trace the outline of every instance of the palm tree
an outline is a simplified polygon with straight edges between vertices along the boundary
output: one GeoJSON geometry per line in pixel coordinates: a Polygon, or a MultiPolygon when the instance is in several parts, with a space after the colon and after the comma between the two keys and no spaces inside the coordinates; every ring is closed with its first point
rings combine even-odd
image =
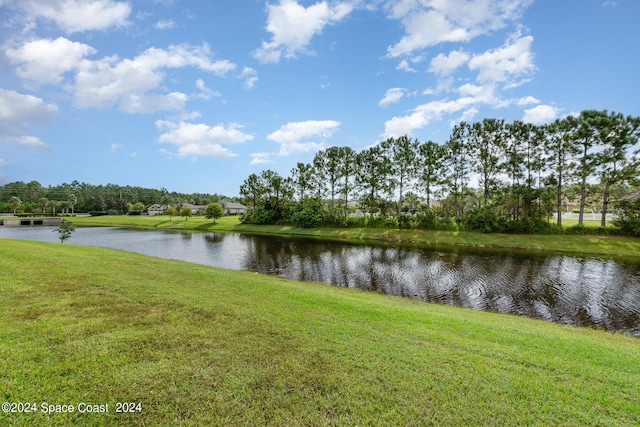
{"type": "Polygon", "coordinates": [[[69,203],[71,207],[72,211],[72,214],[74,214],[74,207],[77,202],[77,196],[76,198],[75,194],[70,194],[69,199],[69,203]]]}
{"type": "Polygon", "coordinates": [[[13,214],[16,215],[17,208],[22,204],[22,203],[21,199],[17,196],[12,196],[10,199],[10,203],[12,207],[13,211],[13,214]]]}

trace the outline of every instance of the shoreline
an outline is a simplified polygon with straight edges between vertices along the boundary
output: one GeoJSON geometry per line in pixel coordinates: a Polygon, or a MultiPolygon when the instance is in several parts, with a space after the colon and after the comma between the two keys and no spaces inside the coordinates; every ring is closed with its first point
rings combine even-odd
{"type": "Polygon", "coordinates": [[[74,217],[69,219],[77,226],[114,226],[151,229],[165,229],[212,232],[232,232],[248,234],[275,235],[285,237],[298,237],[342,241],[354,243],[371,243],[409,246],[440,249],[457,249],[464,248],[488,250],[511,250],[524,253],[528,252],[623,259],[632,262],[640,262],[640,239],[620,236],[586,235],[527,235],[471,232],[461,231],[440,231],[409,229],[347,228],[336,228],[324,227],[305,229],[292,226],[241,224],[236,216],[223,217],[215,223],[202,217],[193,217],[185,221],[181,217],[155,216],[101,216],[99,217],[74,217]]]}

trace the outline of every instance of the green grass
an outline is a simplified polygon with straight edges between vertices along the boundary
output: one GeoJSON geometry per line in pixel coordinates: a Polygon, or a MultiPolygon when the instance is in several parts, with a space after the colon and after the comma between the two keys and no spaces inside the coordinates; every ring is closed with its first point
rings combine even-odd
{"type": "Polygon", "coordinates": [[[549,253],[563,253],[582,256],[622,257],[640,259],[640,239],[631,237],[586,235],[525,235],[490,233],[391,229],[359,228],[330,228],[326,227],[307,229],[288,226],[272,226],[241,224],[237,216],[222,217],[216,224],[202,217],[193,217],[184,222],[183,218],[163,216],[152,217],[144,216],[100,216],[98,217],[78,217],[73,219],[74,224],[78,225],[139,227],[163,229],[169,227],[190,230],[272,234],[356,241],[375,241],[412,244],[422,246],[443,248],[460,247],[495,248],[514,250],[543,251],[549,253]]]}
{"type": "Polygon", "coordinates": [[[230,271],[100,248],[0,239],[0,401],[63,404],[109,404],[109,414],[0,414],[0,425],[55,426],[196,426],[209,425],[466,426],[490,425],[503,426],[631,426],[640,424],[640,340],[625,335],[559,325],[517,317],[467,310],[317,284],[296,282],[245,272],[230,271]],[[142,413],[115,414],[115,403],[141,402],[142,413]]]}

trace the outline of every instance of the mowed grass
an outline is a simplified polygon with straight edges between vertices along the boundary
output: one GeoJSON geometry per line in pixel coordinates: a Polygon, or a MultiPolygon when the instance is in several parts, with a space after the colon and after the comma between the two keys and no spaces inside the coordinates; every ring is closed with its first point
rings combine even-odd
{"type": "Polygon", "coordinates": [[[458,247],[491,248],[569,254],[583,256],[621,257],[640,259],[640,239],[632,237],[588,235],[532,235],[447,231],[385,229],[373,228],[334,228],[324,227],[308,229],[289,226],[241,224],[237,216],[223,217],[215,223],[202,217],[192,217],[185,222],[184,218],[164,216],[101,216],[97,217],[79,217],[71,219],[76,225],[97,226],[120,226],[163,229],[170,228],[189,230],[270,234],[343,240],[359,242],[376,241],[396,244],[400,243],[445,249],[458,247]]]}
{"type": "Polygon", "coordinates": [[[43,404],[109,404],[109,414],[57,413],[0,413],[0,425],[39,426],[261,426],[480,426],[631,426],[640,424],[640,341],[633,337],[515,317],[449,307],[318,284],[297,282],[245,272],[231,271],[101,248],[0,239],[0,401],[43,404]],[[143,412],[115,414],[116,402],[140,402],[143,412]]]}

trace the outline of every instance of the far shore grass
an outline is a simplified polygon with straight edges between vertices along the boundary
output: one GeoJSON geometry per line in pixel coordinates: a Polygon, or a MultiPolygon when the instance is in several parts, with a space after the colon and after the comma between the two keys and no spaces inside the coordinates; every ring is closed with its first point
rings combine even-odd
{"type": "Polygon", "coordinates": [[[336,239],[357,242],[376,241],[397,244],[404,244],[445,249],[462,247],[475,248],[493,248],[511,250],[544,252],[551,253],[563,253],[580,256],[622,257],[633,260],[640,260],[640,239],[631,237],[586,235],[527,235],[469,232],[388,229],[370,228],[334,228],[324,227],[308,229],[289,226],[241,224],[238,216],[229,216],[221,218],[215,223],[202,217],[192,217],[186,220],[182,217],[156,216],[99,216],[95,217],[75,217],[70,219],[74,224],[82,226],[118,226],[161,229],[169,228],[199,231],[233,232],[308,237],[327,239],[336,239]]]}
{"type": "Polygon", "coordinates": [[[313,283],[304,283],[239,271],[231,271],[97,247],[0,239],[0,401],[37,404],[38,413],[0,412],[0,425],[35,426],[486,426],[640,426],[640,339],[621,334],[567,326],[518,317],[470,310],[313,283]],[[75,406],[75,413],[44,414],[42,404],[75,406]],[[77,404],[108,405],[109,413],[79,413],[77,404]],[[115,413],[117,402],[141,403],[130,413],[115,413]]]}

